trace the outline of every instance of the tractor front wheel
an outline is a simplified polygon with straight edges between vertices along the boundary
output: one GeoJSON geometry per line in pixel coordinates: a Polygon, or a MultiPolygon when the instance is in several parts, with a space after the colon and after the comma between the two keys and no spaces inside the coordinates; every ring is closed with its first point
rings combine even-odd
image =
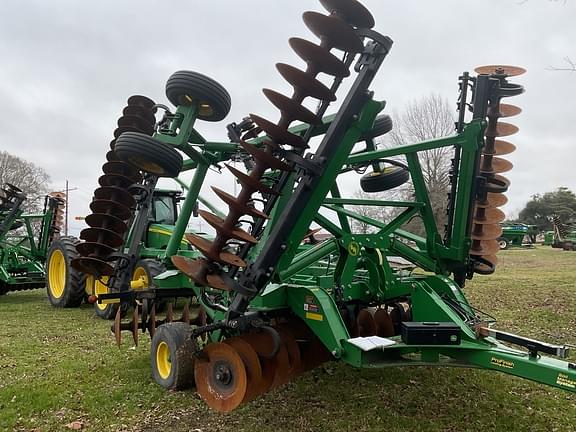
{"type": "Polygon", "coordinates": [[[191,335],[192,327],[186,323],[180,322],[172,322],[161,325],[157,328],[151,343],[151,367],[153,376],[156,382],[167,389],[178,390],[187,388],[192,386],[194,382],[194,354],[196,350],[191,335]]]}
{"type": "MultiPolygon", "coordinates": [[[[137,262],[132,277],[133,286],[131,289],[141,290],[149,287],[154,277],[166,270],[163,264],[153,259],[142,259],[137,262]]],[[[110,292],[107,283],[109,277],[104,277],[100,280],[94,280],[93,276],[89,276],[86,283],[87,291],[97,296],[101,294],[105,294],[110,292]]],[[[94,304],[95,314],[99,317],[105,319],[114,319],[118,308],[118,303],[110,303],[106,304],[97,302],[94,304]]],[[[157,310],[161,307],[161,303],[157,305],[157,310]]]]}
{"type": "Polygon", "coordinates": [[[80,256],[76,250],[76,246],[80,241],[72,236],[64,236],[52,242],[47,254],[46,267],[47,280],[46,284],[48,297],[51,304],[56,307],[79,307],[85,295],[84,284],[84,274],[75,269],[71,265],[71,261],[80,256]]]}

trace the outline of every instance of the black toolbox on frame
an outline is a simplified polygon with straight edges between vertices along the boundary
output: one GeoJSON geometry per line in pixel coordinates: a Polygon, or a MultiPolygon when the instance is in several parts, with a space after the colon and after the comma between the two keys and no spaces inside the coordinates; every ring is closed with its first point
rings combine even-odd
{"type": "Polygon", "coordinates": [[[461,333],[459,325],[449,322],[401,322],[401,340],[407,345],[460,345],[461,341],[461,333]]]}

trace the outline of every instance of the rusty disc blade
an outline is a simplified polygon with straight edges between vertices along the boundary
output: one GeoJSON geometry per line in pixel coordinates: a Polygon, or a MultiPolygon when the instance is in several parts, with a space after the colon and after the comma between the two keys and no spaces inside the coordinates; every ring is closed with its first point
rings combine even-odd
{"type": "Polygon", "coordinates": [[[131,106],[129,105],[124,108],[122,112],[124,116],[136,116],[141,118],[148,124],[152,126],[157,122],[152,111],[148,109],[138,106],[131,106]]]}
{"type": "Polygon", "coordinates": [[[190,324],[190,316],[189,303],[187,300],[184,305],[181,318],[180,321],[181,322],[188,324],[190,324]]]}
{"type": "Polygon", "coordinates": [[[272,139],[279,144],[286,144],[298,148],[307,148],[307,146],[301,137],[291,133],[287,130],[261,117],[254,114],[250,114],[250,118],[272,139]]]}
{"type": "Polygon", "coordinates": [[[346,52],[355,53],[361,52],[364,47],[361,39],[356,34],[351,26],[341,19],[335,16],[327,16],[316,12],[308,11],[303,13],[303,20],[305,24],[317,37],[321,39],[322,43],[332,48],[336,48],[346,52]]]}
{"type": "Polygon", "coordinates": [[[132,195],[128,193],[125,189],[115,186],[104,186],[97,188],[94,192],[94,197],[97,199],[103,199],[118,202],[128,207],[134,207],[136,204],[135,200],[132,195]]]}
{"type": "Polygon", "coordinates": [[[501,103],[499,106],[500,117],[505,118],[514,116],[519,115],[522,111],[523,110],[519,107],[514,105],[501,103]]]}
{"type": "Polygon", "coordinates": [[[122,220],[126,220],[130,218],[132,214],[131,210],[127,207],[120,203],[114,202],[116,201],[95,199],[90,203],[90,209],[95,213],[106,214],[110,214],[122,220]]]}
{"type": "Polygon", "coordinates": [[[81,258],[76,258],[71,261],[72,267],[84,273],[99,276],[110,276],[114,273],[114,268],[109,264],[101,259],[94,257],[79,257],[81,258]]]}
{"type": "Polygon", "coordinates": [[[495,255],[491,255],[487,256],[483,256],[483,260],[484,259],[488,261],[493,265],[496,266],[498,263],[498,257],[495,255]]]}
{"type": "Polygon", "coordinates": [[[271,386],[271,389],[278,387],[286,383],[290,380],[291,374],[291,368],[289,356],[288,351],[285,345],[281,344],[279,349],[276,355],[272,359],[274,366],[275,370],[275,374],[274,379],[271,386]]]}
{"type": "Polygon", "coordinates": [[[119,127],[126,128],[132,128],[143,131],[146,135],[152,135],[154,132],[154,124],[151,124],[144,119],[140,116],[124,115],[118,119],[117,124],[119,127]]]}
{"type": "MultiPolygon", "coordinates": [[[[138,346],[138,340],[139,334],[138,336],[139,324],[139,305],[135,305],[131,322],[131,331],[133,338],[133,339],[135,346],[138,346]]],[[[119,310],[121,309],[120,307],[119,310]]]]}
{"type": "Polygon", "coordinates": [[[266,393],[272,386],[276,373],[276,365],[272,358],[267,358],[266,355],[270,353],[271,348],[267,346],[260,340],[253,337],[257,333],[251,332],[239,336],[239,338],[247,342],[258,355],[262,371],[262,381],[258,384],[259,394],[266,393]],[[264,355],[260,354],[264,352],[264,355]]]}
{"type": "Polygon", "coordinates": [[[111,254],[115,252],[116,250],[107,245],[100,243],[84,242],[76,245],[76,249],[80,255],[84,257],[91,256],[106,257],[111,254]]]}
{"type": "Polygon", "coordinates": [[[148,321],[148,325],[147,327],[151,338],[153,338],[156,331],[156,305],[155,301],[152,305],[150,312],[148,321]]]}
{"type": "Polygon", "coordinates": [[[356,321],[358,330],[358,335],[361,337],[372,336],[376,335],[377,330],[373,315],[369,309],[363,309],[359,311],[356,321]]]}
{"type": "Polygon", "coordinates": [[[119,175],[130,178],[135,183],[141,181],[142,177],[137,170],[126,163],[121,161],[116,162],[107,162],[103,164],[102,169],[104,174],[119,175]]]}
{"type": "Polygon", "coordinates": [[[500,140],[494,140],[493,150],[490,151],[486,148],[482,149],[484,154],[491,154],[497,156],[501,156],[512,153],[516,150],[516,146],[508,141],[500,140]]]}
{"type": "Polygon", "coordinates": [[[120,161],[120,160],[113,150],[111,150],[106,153],[106,159],[107,161],[112,162],[120,161]]]}
{"type": "Polygon", "coordinates": [[[301,358],[299,346],[294,336],[290,332],[287,328],[281,327],[277,327],[276,329],[278,332],[287,351],[289,361],[288,380],[300,374],[302,370],[301,363],[301,358]]]}
{"type": "Polygon", "coordinates": [[[298,102],[282,94],[270,89],[266,88],[262,90],[264,94],[275,107],[281,111],[282,115],[288,117],[291,121],[298,120],[313,125],[321,124],[321,120],[314,113],[303,106],[298,102]]]}
{"type": "Polygon", "coordinates": [[[155,102],[149,98],[145,96],[139,95],[133,95],[128,98],[127,103],[130,106],[137,106],[142,107],[152,112],[155,112],[155,108],[153,108],[155,104],[155,102]]]}
{"type": "Polygon", "coordinates": [[[121,343],[121,308],[118,308],[116,312],[115,317],[113,328],[113,330],[116,342],[118,347],[120,347],[121,343]]]}
{"type": "Polygon", "coordinates": [[[240,141],[240,145],[256,160],[266,166],[272,169],[284,171],[292,171],[292,167],[279,159],[275,157],[269,152],[258,148],[253,145],[249,144],[244,141],[240,141]]]}
{"type": "Polygon", "coordinates": [[[193,234],[187,232],[186,238],[189,242],[207,257],[215,261],[221,262],[227,264],[238,267],[246,267],[246,262],[239,257],[231,253],[219,251],[213,252],[212,247],[213,243],[203,238],[193,234]]]}
{"type": "Polygon", "coordinates": [[[487,174],[483,174],[486,179],[486,185],[485,187],[488,192],[497,193],[503,193],[507,191],[510,185],[510,181],[505,177],[501,175],[497,174],[487,174]]]}
{"type": "Polygon", "coordinates": [[[233,347],[224,343],[218,342],[206,345],[202,352],[206,358],[199,357],[195,363],[194,375],[197,390],[202,399],[207,403],[209,407],[221,412],[228,412],[239,406],[244,399],[247,391],[247,372],[241,357],[233,347]]]}
{"type": "Polygon", "coordinates": [[[472,221],[476,224],[497,224],[505,220],[506,217],[503,211],[497,208],[481,208],[476,210],[476,215],[472,221]]]}
{"type": "Polygon", "coordinates": [[[490,155],[483,155],[481,165],[481,172],[486,173],[502,173],[510,171],[513,168],[513,164],[508,160],[490,155]],[[485,168],[485,165],[491,165],[487,168],[485,168]]]}
{"type": "Polygon", "coordinates": [[[206,311],[202,305],[200,305],[196,308],[197,310],[196,315],[193,319],[189,320],[191,325],[202,326],[206,325],[207,321],[207,316],[206,311]]]}
{"type": "Polygon", "coordinates": [[[76,249],[80,255],[85,256],[90,256],[94,255],[95,256],[105,257],[117,251],[109,246],[101,243],[97,243],[83,242],[85,243],[80,243],[76,245],[76,249]]]}
{"type": "Polygon", "coordinates": [[[313,335],[305,343],[301,345],[301,349],[302,367],[304,371],[311,370],[332,359],[331,354],[317,336],[313,335]]]}
{"type": "Polygon", "coordinates": [[[478,74],[499,75],[506,76],[518,76],[524,74],[526,71],[526,69],[520,67],[507,65],[488,65],[484,66],[477,67],[473,70],[478,74]]]}
{"type": "Polygon", "coordinates": [[[343,78],[351,75],[345,64],[332,54],[328,50],[309,41],[301,38],[289,38],[289,44],[299,57],[303,59],[308,65],[309,70],[316,72],[322,72],[332,76],[343,78]]]}
{"type": "Polygon", "coordinates": [[[375,24],[374,18],[367,8],[365,7],[359,2],[355,0],[320,0],[320,2],[325,9],[330,13],[334,12],[345,21],[352,26],[362,28],[372,28],[375,24]]]}
{"type": "Polygon", "coordinates": [[[93,213],[85,217],[85,222],[91,227],[108,229],[120,235],[124,234],[128,229],[127,224],[122,220],[113,215],[109,214],[93,213]]]}
{"type": "Polygon", "coordinates": [[[508,198],[504,194],[500,193],[494,193],[488,192],[486,198],[486,199],[481,201],[479,200],[476,201],[475,205],[479,208],[500,207],[504,205],[508,202],[508,198]]]}
{"type": "Polygon", "coordinates": [[[207,285],[206,277],[207,269],[206,264],[208,263],[204,260],[195,260],[179,255],[174,255],[171,257],[171,261],[175,267],[187,276],[200,285],[205,286],[207,285]]]}
{"type": "Polygon", "coordinates": [[[99,178],[98,183],[102,186],[115,186],[126,189],[127,188],[135,183],[132,179],[124,176],[111,174],[105,174],[99,178]]]}
{"type": "Polygon", "coordinates": [[[262,364],[266,363],[266,366],[272,369],[274,373],[270,384],[270,388],[274,388],[288,381],[290,368],[288,352],[285,346],[281,342],[275,355],[271,355],[274,351],[276,347],[276,342],[270,333],[265,331],[260,332],[253,332],[242,335],[242,338],[247,341],[262,359],[262,364]]]}
{"type": "Polygon", "coordinates": [[[211,213],[204,210],[198,210],[198,214],[219,233],[223,233],[225,237],[232,238],[253,244],[255,244],[259,241],[247,232],[233,225],[231,226],[222,219],[215,215],[211,213]]]}
{"type": "Polygon", "coordinates": [[[471,236],[472,240],[494,240],[498,238],[502,235],[502,228],[497,224],[481,224],[475,225],[471,236]]]}
{"type": "Polygon", "coordinates": [[[170,300],[167,304],[166,315],[166,322],[173,322],[173,304],[170,300]]]}
{"type": "Polygon", "coordinates": [[[224,342],[232,347],[236,351],[243,361],[247,377],[247,390],[242,403],[247,402],[268,391],[269,386],[263,378],[262,369],[258,356],[256,352],[249,343],[238,337],[234,337],[225,340],[224,342]]]}
{"type": "Polygon", "coordinates": [[[256,218],[260,218],[269,219],[267,215],[253,207],[248,206],[240,202],[239,202],[237,198],[218,188],[212,185],[212,189],[218,197],[222,199],[229,207],[233,211],[243,214],[249,215],[256,218]]]}
{"type": "Polygon", "coordinates": [[[243,186],[254,191],[258,191],[262,193],[273,195],[278,195],[278,192],[269,187],[265,185],[257,179],[253,177],[242,172],[234,167],[227,164],[224,164],[229,170],[238,180],[243,186]]]}
{"type": "Polygon", "coordinates": [[[290,83],[298,94],[303,97],[309,96],[324,101],[335,101],[336,97],[335,93],[309,73],[303,71],[290,65],[282,63],[277,63],[276,66],[277,69],[284,79],[290,83]]]}
{"type": "Polygon", "coordinates": [[[470,255],[476,255],[480,256],[489,255],[493,255],[499,251],[500,247],[498,241],[494,240],[474,240],[470,249],[470,255]]]}
{"type": "Polygon", "coordinates": [[[494,136],[500,137],[509,136],[514,134],[518,132],[519,128],[516,126],[512,124],[503,122],[498,122],[496,129],[496,135],[494,136]]]}
{"type": "Polygon", "coordinates": [[[102,243],[107,245],[113,248],[117,248],[124,243],[124,239],[113,231],[107,229],[101,228],[86,228],[81,231],[80,236],[81,239],[91,243],[102,243]]]}
{"type": "Polygon", "coordinates": [[[376,335],[382,337],[389,337],[394,336],[394,326],[392,320],[390,316],[386,310],[382,308],[378,308],[374,314],[374,321],[376,325],[376,335]]]}

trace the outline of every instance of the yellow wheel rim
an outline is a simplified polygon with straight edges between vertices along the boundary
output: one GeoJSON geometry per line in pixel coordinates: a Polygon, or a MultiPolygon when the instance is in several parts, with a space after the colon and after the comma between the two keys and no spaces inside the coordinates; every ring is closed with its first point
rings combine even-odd
{"type": "Polygon", "coordinates": [[[148,275],[144,267],[137,267],[134,271],[132,278],[132,281],[135,281],[142,280],[143,284],[143,286],[134,289],[145,289],[149,287],[149,282],[148,275]]]}
{"type": "Polygon", "coordinates": [[[165,173],[165,170],[159,165],[153,162],[137,156],[129,156],[129,162],[136,166],[144,171],[149,172],[153,174],[161,175],[165,173]]]}
{"type": "Polygon", "coordinates": [[[52,297],[57,299],[62,297],[64,293],[66,282],[66,262],[63,253],[57,249],[51,254],[48,272],[49,281],[48,286],[52,297]]]}
{"type": "Polygon", "coordinates": [[[168,345],[163,341],[159,343],[156,352],[156,361],[157,369],[159,374],[162,379],[166,379],[169,377],[171,370],[171,364],[170,351],[168,345]]]}
{"type": "MultiPolygon", "coordinates": [[[[108,276],[103,276],[102,279],[96,280],[94,281],[94,276],[89,276],[86,282],[87,286],[94,284],[93,292],[97,297],[102,294],[106,294],[110,292],[106,284],[108,281],[108,276]]],[[[94,303],[95,307],[102,311],[106,310],[106,308],[110,305],[96,302],[94,303]]]]}

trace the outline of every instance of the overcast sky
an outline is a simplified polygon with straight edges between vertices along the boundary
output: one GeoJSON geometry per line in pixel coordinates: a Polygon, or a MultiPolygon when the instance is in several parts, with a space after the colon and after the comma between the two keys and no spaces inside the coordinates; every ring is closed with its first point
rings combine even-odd
{"type": "MultiPolygon", "coordinates": [[[[67,179],[74,190],[71,194],[71,216],[86,214],[116,122],[128,96],[142,93],[161,103],[168,103],[163,92],[166,79],[176,70],[189,69],[212,77],[225,86],[233,98],[230,116],[220,123],[197,122],[196,128],[209,140],[226,140],[225,125],[252,112],[277,121],[278,113],[261,93],[264,86],[289,94],[290,88],[273,67],[279,61],[302,67],[302,62],[289,50],[288,37],[298,36],[317,41],[299,18],[305,10],[324,11],[317,0],[222,0],[200,1],[149,0],[47,1],[3,1],[0,17],[0,149],[39,164],[50,174],[55,189],[62,189],[67,179]]],[[[516,80],[526,86],[526,94],[509,101],[523,108],[523,113],[511,121],[520,127],[520,132],[509,139],[517,145],[518,151],[509,157],[516,167],[507,176],[512,180],[507,215],[513,218],[532,195],[564,186],[576,191],[576,125],[574,101],[576,94],[576,73],[547,70],[552,66],[563,67],[566,56],[576,59],[576,2],[539,0],[403,1],[363,0],[376,19],[375,29],[393,39],[395,43],[373,86],[375,98],[388,101],[386,112],[401,111],[406,104],[434,91],[456,103],[458,74],[479,65],[499,63],[525,67],[529,72],[516,80]]],[[[211,175],[211,181],[232,188],[232,180],[211,175]]],[[[71,221],[71,232],[77,232],[82,223],[71,221]]]]}

